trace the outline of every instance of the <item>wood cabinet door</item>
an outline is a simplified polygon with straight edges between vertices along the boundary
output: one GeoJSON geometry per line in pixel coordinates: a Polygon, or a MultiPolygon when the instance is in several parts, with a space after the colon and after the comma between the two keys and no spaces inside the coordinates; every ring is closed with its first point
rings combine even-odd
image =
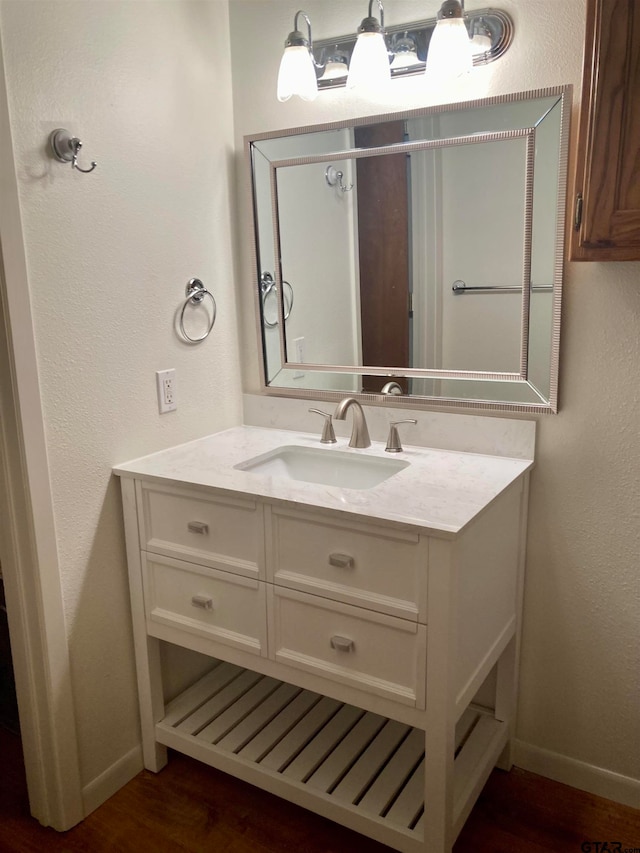
{"type": "Polygon", "coordinates": [[[582,99],[575,189],[576,215],[574,219],[571,244],[571,259],[604,261],[623,260],[640,260],[640,2],[636,0],[588,0],[582,99]]]}

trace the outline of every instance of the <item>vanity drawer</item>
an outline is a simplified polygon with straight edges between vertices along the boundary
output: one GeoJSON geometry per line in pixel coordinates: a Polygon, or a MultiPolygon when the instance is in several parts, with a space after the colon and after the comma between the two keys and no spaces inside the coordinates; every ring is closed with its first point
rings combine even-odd
{"type": "Polygon", "coordinates": [[[142,564],[145,614],[149,631],[152,635],[154,623],[180,629],[236,648],[266,656],[267,650],[265,584],[255,579],[242,577],[213,569],[201,568],[169,558],[143,553],[142,564]]]}
{"type": "Polygon", "coordinates": [[[278,662],[412,706],[425,708],[426,627],[410,621],[335,602],[316,596],[267,585],[270,617],[269,629],[271,658],[278,662]]]}
{"type": "Polygon", "coordinates": [[[276,584],[416,621],[426,622],[428,539],[416,533],[349,521],[345,522],[329,517],[313,516],[303,512],[281,510],[274,507],[271,511],[271,523],[273,538],[272,558],[267,567],[268,579],[276,584]]]}
{"type": "Polygon", "coordinates": [[[213,499],[198,492],[171,489],[148,483],[137,483],[138,495],[140,538],[142,549],[251,577],[264,577],[264,526],[262,505],[255,500],[230,498],[213,499]]]}

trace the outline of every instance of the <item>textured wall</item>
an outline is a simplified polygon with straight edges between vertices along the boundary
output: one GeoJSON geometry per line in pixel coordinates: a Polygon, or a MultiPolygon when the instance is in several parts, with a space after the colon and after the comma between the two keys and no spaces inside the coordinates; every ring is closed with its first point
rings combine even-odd
{"type": "MultiPolygon", "coordinates": [[[[640,303],[640,264],[567,264],[561,349],[560,414],[539,419],[538,463],[532,477],[520,710],[518,737],[524,742],[636,779],[640,777],[640,736],[637,713],[640,702],[638,620],[640,533],[639,351],[640,303]]],[[[230,3],[236,144],[248,133],[425,105],[435,98],[421,91],[417,81],[395,82],[390,101],[366,102],[343,90],[326,93],[309,105],[294,99],[282,105],[275,100],[275,83],[282,42],[291,28],[297,4],[284,0],[266,3],[253,0],[234,0],[230,3]]],[[[585,0],[500,1],[499,6],[510,12],[516,24],[515,40],[507,55],[491,66],[476,70],[475,81],[460,99],[573,83],[578,100],[581,77],[585,0]]],[[[365,13],[365,4],[351,0],[307,0],[316,39],[352,31],[365,13]]],[[[251,298],[244,289],[244,388],[255,389],[258,383],[251,298]]],[[[434,15],[440,3],[435,0],[418,4],[407,1],[388,4],[386,23],[391,24],[434,15]]],[[[244,279],[250,280],[247,252],[243,256],[244,279]]],[[[467,2],[467,8],[485,6],[480,2],[467,2]]]]}
{"type": "Polygon", "coordinates": [[[230,218],[230,167],[233,151],[227,2],[35,1],[0,4],[0,20],[35,327],[74,687],[83,781],[87,784],[139,741],[120,501],[116,482],[110,475],[110,465],[235,424],[241,416],[230,218]],[[185,283],[194,275],[203,279],[218,301],[218,322],[209,340],[194,348],[180,342],[173,331],[174,314],[184,296],[185,283]],[[45,145],[50,130],[64,125],[83,140],[81,166],[95,158],[99,168],[86,176],[48,158],[45,145]],[[177,369],[178,411],[161,417],[156,410],[155,369],[177,369]]]}

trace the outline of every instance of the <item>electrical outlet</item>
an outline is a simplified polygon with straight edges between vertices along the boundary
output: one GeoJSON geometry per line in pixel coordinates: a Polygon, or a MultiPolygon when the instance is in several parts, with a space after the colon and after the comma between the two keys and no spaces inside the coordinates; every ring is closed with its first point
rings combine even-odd
{"type": "Polygon", "coordinates": [[[166,369],[168,370],[156,371],[157,392],[159,411],[161,414],[177,410],[176,391],[176,378],[175,369],[166,369]]]}
{"type": "MultiPolygon", "coordinates": [[[[303,363],[305,359],[304,356],[304,337],[299,337],[294,339],[295,359],[297,363],[303,363]]],[[[293,375],[293,379],[302,379],[305,375],[304,371],[296,370],[293,375]]]]}

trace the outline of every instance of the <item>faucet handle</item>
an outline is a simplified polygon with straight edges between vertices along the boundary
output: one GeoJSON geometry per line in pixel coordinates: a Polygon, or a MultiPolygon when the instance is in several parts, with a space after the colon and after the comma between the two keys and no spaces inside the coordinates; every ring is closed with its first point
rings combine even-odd
{"type": "Polygon", "coordinates": [[[385,451],[392,453],[397,453],[403,450],[400,440],[397,428],[397,425],[406,423],[417,424],[417,419],[407,419],[405,420],[396,421],[390,423],[390,428],[385,451]]]}
{"type": "Polygon", "coordinates": [[[310,408],[308,412],[319,414],[325,418],[322,434],[320,440],[321,443],[336,443],[337,441],[332,422],[332,414],[314,408],[310,408]]]}

